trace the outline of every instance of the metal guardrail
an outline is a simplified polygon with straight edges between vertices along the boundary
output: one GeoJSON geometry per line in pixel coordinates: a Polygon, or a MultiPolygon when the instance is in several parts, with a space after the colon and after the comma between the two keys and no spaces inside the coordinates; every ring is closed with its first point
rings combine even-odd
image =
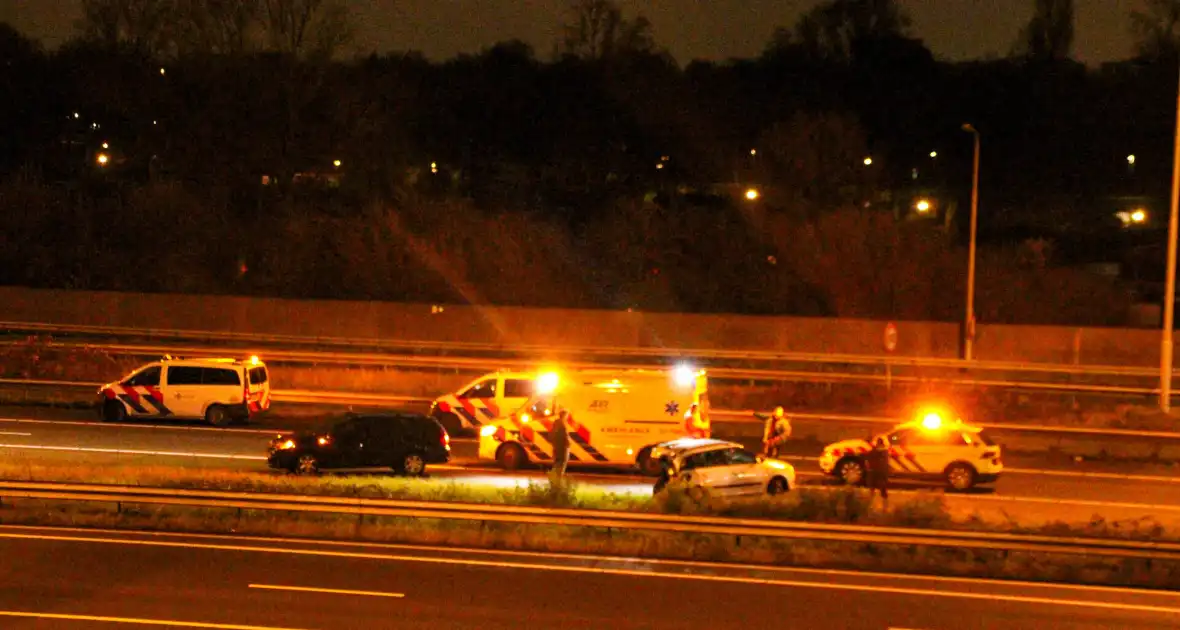
{"type": "MultiPolygon", "coordinates": [[[[381,407],[395,407],[407,404],[422,404],[432,402],[432,398],[363,392],[335,392],[273,389],[270,393],[274,402],[294,404],[355,405],[369,405],[381,407]]],[[[995,424],[981,424],[982,428],[994,431],[1123,438],[1158,440],[1180,440],[1180,432],[1150,431],[1103,428],[1067,427],[999,423],[995,424]]],[[[896,417],[812,413],[788,410],[788,416],[798,420],[875,425],[893,425],[903,421],[896,417]]],[[[94,389],[100,387],[100,383],[84,383],[64,381],[7,379],[0,378],[0,386],[7,385],[35,388],[40,387],[52,387],[76,389],[94,389]]],[[[758,423],[763,422],[754,416],[755,410],[736,410],[714,409],[709,413],[716,419],[729,423],[758,423]]]]}
{"type": "MultiPolygon", "coordinates": [[[[696,348],[572,346],[547,346],[531,344],[504,344],[465,342],[281,335],[187,330],[142,329],[125,327],[49,324],[30,322],[0,322],[0,330],[23,332],[185,340],[220,341],[290,347],[375,348],[386,350],[495,353],[510,356],[605,356],[677,359],[757,361],[761,362],[934,368],[987,371],[1033,372],[1080,375],[1158,377],[1158,368],[1145,366],[1089,365],[967,360],[952,358],[785,352],[696,348]]],[[[307,354],[330,356],[337,353],[316,352],[307,354]]]]}
{"type": "MultiPolygon", "coordinates": [[[[758,368],[709,367],[710,377],[723,380],[778,382],[812,382],[827,383],[848,382],[882,384],[893,383],[937,384],[960,387],[987,387],[1076,394],[1081,393],[1132,396],[1150,396],[1158,393],[1158,387],[1071,382],[1019,381],[978,378],[952,378],[890,373],[828,372],[811,369],[793,370],[758,368]]],[[[325,352],[281,349],[270,349],[258,352],[271,364],[341,365],[397,368],[462,369],[475,373],[507,369],[528,370],[541,368],[554,362],[520,359],[499,359],[468,357],[325,352]]],[[[101,344],[52,342],[48,346],[70,349],[95,349],[117,354],[140,357],[158,357],[165,354],[205,357],[225,356],[227,350],[204,347],[122,344],[105,343],[101,344]]],[[[958,367],[976,370],[1018,370],[1050,375],[1059,371],[1068,378],[1078,374],[1127,378],[1155,378],[1159,374],[1144,369],[1094,366],[1083,372],[1076,366],[1049,366],[995,367],[1002,364],[968,364],[960,362],[958,367]]],[[[571,369],[665,369],[664,365],[582,362],[562,362],[563,367],[571,369]]],[[[834,364],[839,363],[835,355],[827,356],[814,355],[798,360],[834,364]]],[[[930,359],[931,365],[941,365],[948,360],[930,359]]],[[[910,364],[928,368],[915,359],[910,364]]]]}
{"type": "Polygon", "coordinates": [[[50,500],[161,505],[399,517],[633,530],[873,544],[942,547],[1180,561],[1180,544],[1092,538],[1064,538],[1031,535],[828,524],[757,519],[670,515],[636,512],[608,511],[339,497],[95,485],[0,481],[0,497],[50,500]]]}

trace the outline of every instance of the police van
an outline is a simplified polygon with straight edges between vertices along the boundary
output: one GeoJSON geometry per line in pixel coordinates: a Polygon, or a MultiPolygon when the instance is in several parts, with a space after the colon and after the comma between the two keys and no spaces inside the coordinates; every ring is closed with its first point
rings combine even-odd
{"type": "Polygon", "coordinates": [[[553,372],[538,375],[534,394],[520,410],[501,419],[485,424],[480,431],[479,459],[497,461],[505,470],[513,470],[527,463],[552,463],[554,454],[551,436],[554,421],[562,410],[567,412],[566,426],[569,438],[569,460],[572,465],[636,466],[647,475],[659,475],[660,463],[649,456],[654,445],[688,436],[709,437],[707,378],[703,370],[681,367],[674,370],[581,371],[562,373],[553,372]]]}
{"type": "Polygon", "coordinates": [[[225,426],[234,421],[245,421],[270,407],[270,386],[267,366],[255,356],[246,359],[220,358],[183,359],[165,355],[161,360],[141,366],[120,380],[102,386],[98,391],[98,407],[102,418],[109,422],[117,422],[132,418],[157,418],[202,419],[215,426],[225,426]]]}
{"type": "Polygon", "coordinates": [[[538,374],[533,372],[519,372],[497,371],[482,376],[466,384],[455,392],[443,395],[433,401],[429,413],[451,434],[457,434],[465,430],[477,430],[486,423],[508,415],[520,409],[533,395],[538,374]]]}

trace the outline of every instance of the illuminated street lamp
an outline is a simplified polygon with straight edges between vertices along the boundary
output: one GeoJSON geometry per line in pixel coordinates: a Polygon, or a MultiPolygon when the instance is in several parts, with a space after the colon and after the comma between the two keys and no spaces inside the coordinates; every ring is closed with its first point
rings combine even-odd
{"type": "Polygon", "coordinates": [[[980,159],[980,135],[977,129],[970,124],[963,124],[962,129],[974,136],[974,152],[971,207],[970,224],[969,258],[966,303],[964,341],[964,359],[970,361],[973,357],[973,346],[975,331],[974,301],[977,227],[980,159]]]}
{"type": "Polygon", "coordinates": [[[931,203],[925,199],[921,199],[916,203],[915,208],[919,214],[923,214],[927,213],[931,208],[931,203]]]}
{"type": "Polygon", "coordinates": [[[745,193],[745,198],[750,201],[756,201],[760,196],[760,192],[755,188],[748,188],[745,193]]]}
{"type": "Polygon", "coordinates": [[[871,156],[866,156],[863,161],[864,165],[867,166],[871,166],[873,162],[873,160],[871,156]]]}
{"type": "Polygon", "coordinates": [[[1132,166],[1135,165],[1136,161],[1136,156],[1133,154],[1131,154],[1126,157],[1127,164],[1132,166]]]}
{"type": "Polygon", "coordinates": [[[342,161],[338,159],[335,159],[333,163],[336,168],[338,168],[342,166],[342,161]]]}
{"type": "Polygon", "coordinates": [[[932,159],[934,159],[938,157],[938,155],[937,151],[931,151],[928,156],[932,159]]]}
{"type": "Polygon", "coordinates": [[[97,162],[99,166],[106,166],[110,160],[109,156],[105,153],[99,153],[96,158],[96,162],[97,162]]]}

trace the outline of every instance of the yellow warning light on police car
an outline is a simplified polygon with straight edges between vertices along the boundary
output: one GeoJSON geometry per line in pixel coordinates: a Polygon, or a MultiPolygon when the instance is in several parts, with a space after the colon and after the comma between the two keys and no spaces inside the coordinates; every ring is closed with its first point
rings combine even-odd
{"type": "Polygon", "coordinates": [[[936,412],[929,412],[924,415],[922,419],[922,426],[924,429],[933,431],[941,428],[943,424],[942,416],[936,412]]]}
{"type": "Polygon", "coordinates": [[[554,372],[548,372],[538,376],[536,387],[536,393],[541,394],[545,394],[552,393],[557,387],[559,383],[559,375],[554,372]]]}
{"type": "Polygon", "coordinates": [[[252,365],[258,365],[260,362],[259,357],[256,355],[252,355],[249,360],[252,365]]]}

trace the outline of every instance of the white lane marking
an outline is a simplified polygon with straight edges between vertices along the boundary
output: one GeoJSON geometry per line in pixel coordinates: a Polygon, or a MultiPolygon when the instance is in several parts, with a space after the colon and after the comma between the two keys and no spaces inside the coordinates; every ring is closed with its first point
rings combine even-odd
{"type": "Polygon", "coordinates": [[[210,629],[219,630],[300,630],[296,629],[262,626],[212,623],[121,617],[113,617],[72,614],[13,611],[0,611],[0,616],[9,617],[44,619],[54,620],[94,622],[112,624],[157,626],[210,629]]]}
{"type": "Polygon", "coordinates": [[[264,429],[226,428],[198,426],[187,426],[165,425],[122,423],[113,423],[90,421],[49,420],[12,418],[0,418],[0,422],[5,423],[62,425],[67,426],[86,426],[106,428],[123,428],[146,429],[168,431],[203,431],[223,433],[276,434],[283,433],[290,433],[290,430],[280,429],[264,429]]]}
{"type": "Polygon", "coordinates": [[[243,460],[258,460],[265,461],[269,458],[264,456],[242,455],[211,453],[179,452],[89,447],[51,446],[14,444],[0,444],[0,448],[51,451],[80,452],[109,454],[159,456],[199,458],[243,460]]]}
{"type": "Polygon", "coordinates": [[[23,432],[12,432],[0,431],[0,435],[9,436],[17,436],[28,437],[32,435],[31,433],[23,432]]]}
{"type": "Polygon", "coordinates": [[[65,542],[110,544],[132,546],[198,549],[351,559],[443,565],[546,571],[558,573],[575,573],[690,581],[713,582],[823,590],[877,593],[908,596],[1034,604],[1172,615],[1180,615],[1180,607],[1104,602],[960,591],[940,591],[907,587],[895,587],[872,585],[838,584],[823,582],[700,574],[657,572],[562,565],[547,565],[531,563],[338,551],[251,546],[242,544],[200,544],[196,543],[104,538],[81,536],[28,535],[0,533],[0,538],[25,539],[65,542]]]}
{"type": "Polygon", "coordinates": [[[1004,472],[1010,474],[1057,476],[1075,478],[1090,478],[1168,483],[1180,483],[1180,476],[1172,477],[1144,475],[1110,473],[1065,471],[1030,469],[1004,468],[1004,472]]]}
{"type": "Polygon", "coordinates": [[[399,593],[338,589],[311,587],[285,586],[279,585],[249,584],[248,588],[254,589],[284,591],[347,595],[378,597],[400,598],[404,598],[405,594],[399,593]]]}
{"type": "MultiPolygon", "coordinates": [[[[1061,590],[1134,596],[1150,595],[1157,598],[1180,598],[1180,591],[1146,591],[1134,588],[978,578],[828,569],[735,563],[723,565],[702,561],[616,556],[604,556],[568,553],[450,547],[355,541],[295,539],[269,536],[243,538],[220,534],[182,533],[157,531],[138,531],[69,527],[49,527],[25,525],[0,525],[0,531],[11,530],[37,532],[67,532],[87,535],[104,534],[115,536],[136,536],[159,539],[235,541],[247,540],[252,543],[275,543],[285,547],[310,544],[323,547],[395,550],[436,553],[465,553],[473,555],[530,558],[564,562],[571,560],[600,564],[605,562],[634,563],[656,566],[698,568],[712,571],[733,569],[773,573],[796,574],[848,578],[881,578],[901,581],[951,583],[1001,587],[1018,587],[1026,589],[1061,590]]],[[[0,538],[8,537],[0,533],[0,538]]]]}

